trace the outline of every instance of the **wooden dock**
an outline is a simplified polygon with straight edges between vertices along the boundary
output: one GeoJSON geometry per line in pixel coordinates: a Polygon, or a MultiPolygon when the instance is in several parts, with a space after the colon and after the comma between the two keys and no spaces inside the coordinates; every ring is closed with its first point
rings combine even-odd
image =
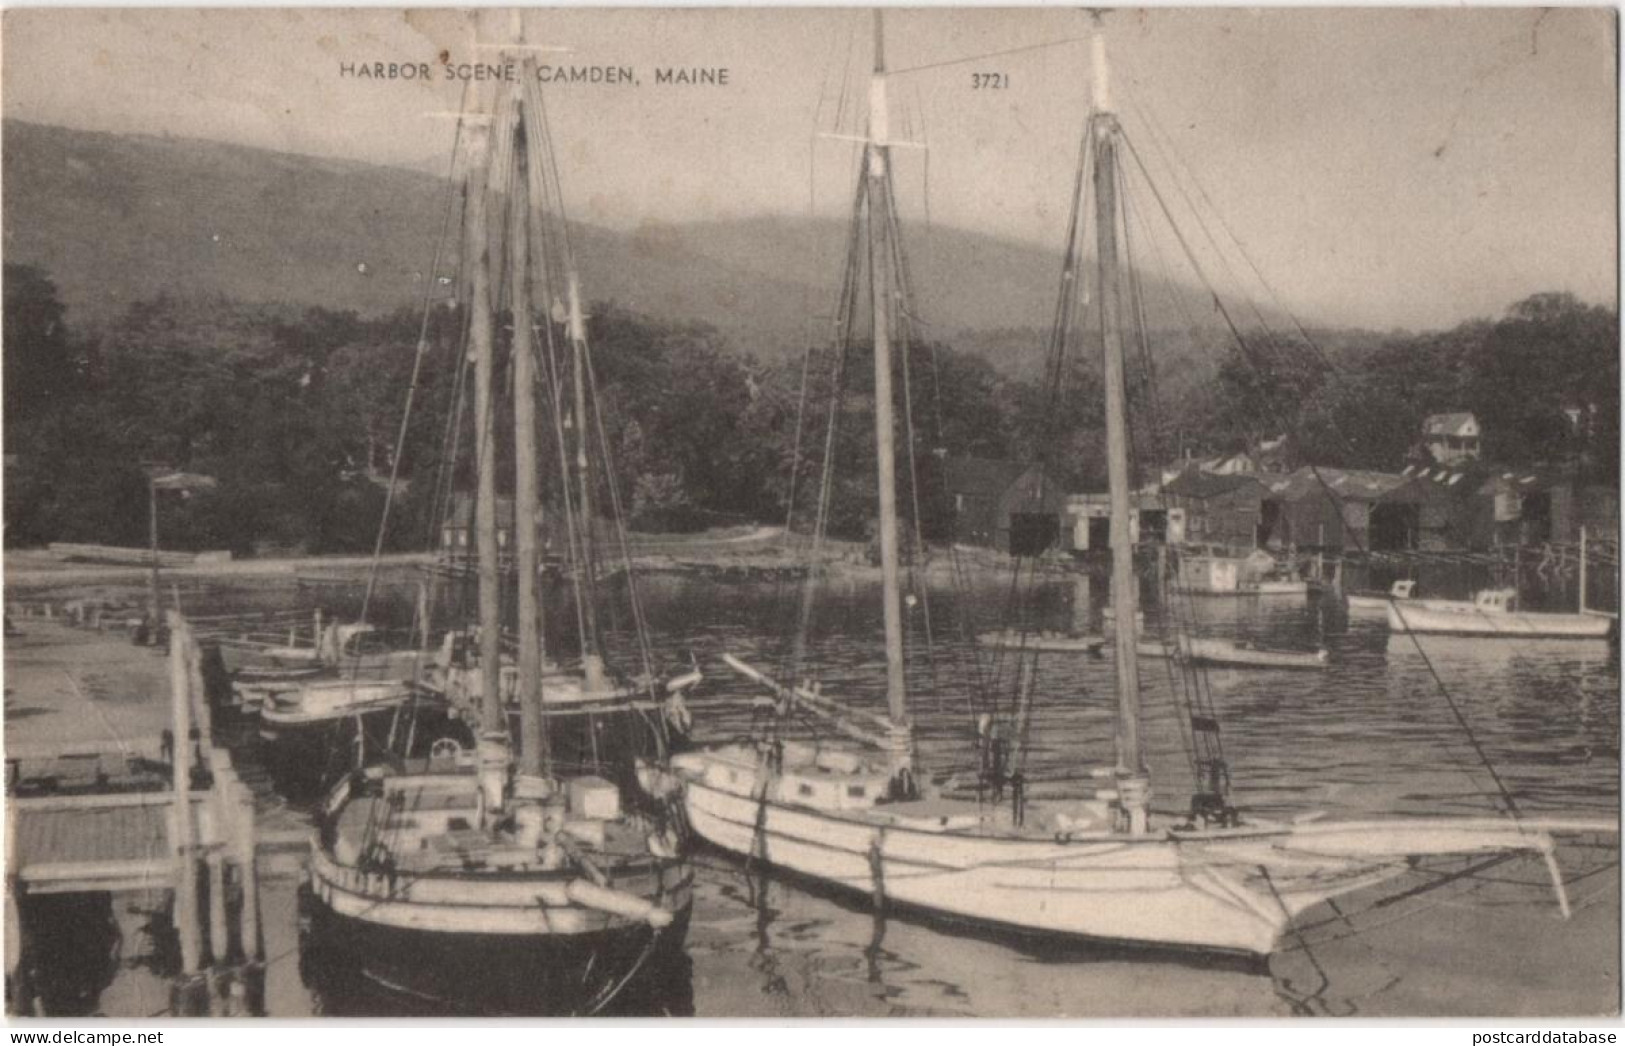
{"type": "Polygon", "coordinates": [[[62,625],[36,626],[33,642],[8,644],[7,735],[6,742],[8,923],[20,929],[7,956],[13,1003],[26,1006],[32,979],[31,932],[30,899],[54,895],[100,895],[134,891],[168,895],[180,955],[171,1011],[178,1015],[220,1014],[213,1000],[239,998],[245,993],[210,991],[208,983],[250,975],[262,961],[253,797],[235,773],[229,753],[211,743],[211,712],[203,687],[201,650],[186,619],[171,611],[169,655],[164,659],[109,637],[88,637],[70,645],[62,625]],[[123,699],[123,692],[93,686],[104,672],[107,685],[146,691],[147,700],[123,699]],[[153,700],[167,688],[169,701],[153,700]]]}

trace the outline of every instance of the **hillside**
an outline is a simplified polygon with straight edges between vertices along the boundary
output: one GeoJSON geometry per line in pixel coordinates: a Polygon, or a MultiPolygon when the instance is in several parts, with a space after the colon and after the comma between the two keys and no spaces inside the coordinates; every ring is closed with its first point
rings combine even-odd
{"type": "MultiPolygon", "coordinates": [[[[380,313],[419,299],[447,201],[442,180],[427,173],[187,139],[110,134],[4,121],[4,247],[6,260],[39,265],[52,274],[76,323],[106,322],[132,302],[161,293],[220,294],[249,302],[279,302],[380,313]]],[[[806,342],[807,310],[826,317],[844,229],[839,221],[762,217],[727,222],[645,225],[630,233],[582,225],[573,230],[588,293],[664,319],[701,321],[718,327],[734,346],[772,360],[796,352],[806,342]]],[[[907,229],[911,265],[927,334],[982,352],[1008,372],[1034,373],[1053,306],[1059,259],[1055,251],[934,224],[907,229]]],[[[1148,299],[1153,325],[1178,325],[1167,304],[1148,299]]]]}

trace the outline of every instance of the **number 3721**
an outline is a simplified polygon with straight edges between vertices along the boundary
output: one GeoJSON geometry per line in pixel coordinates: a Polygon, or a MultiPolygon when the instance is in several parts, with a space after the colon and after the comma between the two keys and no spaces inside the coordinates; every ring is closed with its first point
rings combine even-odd
{"type": "Polygon", "coordinates": [[[1002,89],[1008,88],[1010,82],[1008,74],[997,72],[972,72],[971,86],[973,90],[1002,89]]]}

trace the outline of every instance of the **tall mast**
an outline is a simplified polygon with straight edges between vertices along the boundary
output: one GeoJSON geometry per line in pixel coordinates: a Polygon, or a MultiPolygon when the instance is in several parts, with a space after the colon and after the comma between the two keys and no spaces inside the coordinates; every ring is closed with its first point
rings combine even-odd
{"type": "MultiPolygon", "coordinates": [[[[513,329],[512,339],[516,477],[514,514],[518,613],[518,676],[517,697],[521,714],[521,771],[532,776],[546,774],[549,763],[543,711],[543,621],[538,589],[539,554],[537,524],[541,518],[536,437],[536,381],[532,337],[532,309],[529,274],[529,163],[522,97],[514,98],[513,123],[503,131],[512,136],[514,158],[508,207],[509,279],[513,329]]],[[[521,66],[529,73],[529,62],[521,66]]]]}
{"type": "Polygon", "coordinates": [[[468,138],[468,172],[466,178],[466,217],[464,259],[470,271],[469,339],[475,365],[475,403],[477,490],[475,507],[483,730],[489,733],[506,732],[500,687],[500,602],[495,483],[496,477],[493,388],[494,380],[493,326],[491,312],[490,260],[486,200],[490,163],[490,129],[487,115],[476,108],[477,115],[463,129],[468,138]]]}
{"type": "Polygon", "coordinates": [[[883,587],[888,710],[895,737],[891,749],[893,774],[910,767],[911,755],[905,740],[908,727],[903,651],[897,518],[891,350],[890,339],[891,314],[890,259],[888,247],[888,122],[885,69],[883,12],[874,11],[874,72],[871,83],[866,170],[869,253],[873,314],[874,372],[879,531],[883,587]]]}
{"type": "Polygon", "coordinates": [[[592,531],[593,523],[592,481],[588,458],[589,428],[585,391],[585,371],[588,353],[585,323],[577,275],[573,270],[568,273],[568,331],[573,357],[573,395],[577,458],[580,488],[579,507],[581,557],[577,567],[582,575],[577,582],[577,596],[581,606],[585,628],[581,638],[583,667],[589,690],[598,689],[603,686],[603,664],[598,642],[598,627],[593,595],[593,580],[595,565],[592,531]]]}
{"type": "Polygon", "coordinates": [[[1140,698],[1136,645],[1137,582],[1134,567],[1130,509],[1131,495],[1127,446],[1124,364],[1121,330],[1117,220],[1116,146],[1120,127],[1111,107],[1104,38],[1097,30],[1093,37],[1094,107],[1089,133],[1094,134],[1097,253],[1105,393],[1110,514],[1111,597],[1118,625],[1115,631],[1115,669],[1118,699],[1116,730],[1116,772],[1120,802],[1130,833],[1145,833],[1149,789],[1140,738],[1140,698]]]}

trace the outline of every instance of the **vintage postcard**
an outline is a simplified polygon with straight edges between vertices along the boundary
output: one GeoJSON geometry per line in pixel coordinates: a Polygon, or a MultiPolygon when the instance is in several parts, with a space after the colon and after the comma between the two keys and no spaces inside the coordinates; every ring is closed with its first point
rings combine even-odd
{"type": "Polygon", "coordinates": [[[3,22],[5,987],[11,1018],[141,1017],[1618,1018],[1620,1007],[1618,20],[1614,9],[759,9],[7,9],[3,22]]]}

